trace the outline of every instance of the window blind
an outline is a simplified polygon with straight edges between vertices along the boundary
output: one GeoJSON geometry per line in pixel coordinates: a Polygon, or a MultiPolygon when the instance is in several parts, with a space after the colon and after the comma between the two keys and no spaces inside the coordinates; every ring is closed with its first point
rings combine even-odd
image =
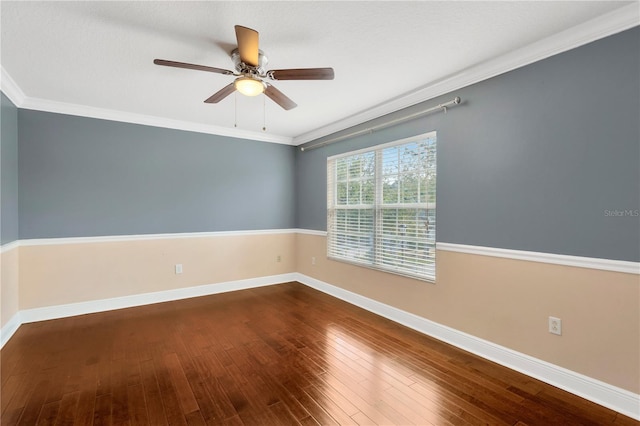
{"type": "Polygon", "coordinates": [[[435,281],[436,195],[436,132],[431,133],[382,145],[374,148],[347,153],[327,158],[327,254],[329,258],[351,262],[400,274],[435,281]]]}

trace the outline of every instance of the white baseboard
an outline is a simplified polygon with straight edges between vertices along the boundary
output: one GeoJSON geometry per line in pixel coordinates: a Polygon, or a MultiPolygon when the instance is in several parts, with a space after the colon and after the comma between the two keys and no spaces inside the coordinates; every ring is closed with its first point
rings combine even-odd
{"type": "Polygon", "coordinates": [[[1,329],[0,348],[12,337],[21,324],[87,314],[177,300],[265,286],[296,280],[297,275],[293,273],[283,274],[197,286],[113,298],[23,310],[16,313],[6,325],[1,329]]]}
{"type": "Polygon", "coordinates": [[[20,312],[15,313],[9,321],[0,329],[0,350],[4,346],[7,341],[12,337],[22,323],[21,318],[20,312]]]}
{"type": "Polygon", "coordinates": [[[297,281],[311,287],[415,330],[502,365],[562,389],[640,421],[640,395],[628,391],[541,360],[437,323],[424,318],[354,293],[299,273],[295,275],[297,281]]]}
{"type": "Polygon", "coordinates": [[[85,302],[30,309],[20,311],[21,323],[27,323],[99,312],[177,300],[195,297],[265,286],[296,280],[296,275],[293,273],[283,274],[219,283],[154,292],[85,302]]]}

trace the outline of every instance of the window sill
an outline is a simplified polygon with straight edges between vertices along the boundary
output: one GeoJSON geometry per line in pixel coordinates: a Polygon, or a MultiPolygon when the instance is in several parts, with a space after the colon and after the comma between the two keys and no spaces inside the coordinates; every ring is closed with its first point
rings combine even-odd
{"type": "Polygon", "coordinates": [[[412,279],[425,282],[436,285],[436,277],[426,277],[394,270],[381,267],[367,263],[354,261],[346,259],[329,256],[328,255],[326,259],[338,262],[373,270],[412,279]]]}

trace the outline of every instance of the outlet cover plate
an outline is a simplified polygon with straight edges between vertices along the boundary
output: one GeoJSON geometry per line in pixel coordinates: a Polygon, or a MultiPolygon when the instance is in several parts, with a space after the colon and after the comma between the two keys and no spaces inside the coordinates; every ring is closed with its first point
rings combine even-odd
{"type": "Polygon", "coordinates": [[[548,329],[549,333],[555,334],[558,335],[562,335],[562,320],[559,318],[549,316],[548,321],[548,329]]]}

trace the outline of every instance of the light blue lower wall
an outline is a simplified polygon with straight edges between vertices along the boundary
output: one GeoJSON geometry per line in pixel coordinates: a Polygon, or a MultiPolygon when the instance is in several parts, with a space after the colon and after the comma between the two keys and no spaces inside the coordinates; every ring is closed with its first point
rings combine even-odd
{"type": "MultiPolygon", "coordinates": [[[[443,242],[640,262],[640,218],[637,214],[640,207],[640,28],[632,29],[462,89],[391,115],[399,116],[461,96],[463,104],[450,109],[448,114],[438,113],[368,135],[296,154],[297,206],[297,228],[326,230],[326,160],[328,156],[435,130],[438,138],[437,240],[443,242]]],[[[367,127],[388,118],[384,117],[356,128],[367,127]]]]}
{"type": "Polygon", "coordinates": [[[19,133],[19,179],[20,239],[66,237],[293,228],[295,224],[294,148],[290,146],[66,115],[20,109],[18,113],[19,133]]]}

